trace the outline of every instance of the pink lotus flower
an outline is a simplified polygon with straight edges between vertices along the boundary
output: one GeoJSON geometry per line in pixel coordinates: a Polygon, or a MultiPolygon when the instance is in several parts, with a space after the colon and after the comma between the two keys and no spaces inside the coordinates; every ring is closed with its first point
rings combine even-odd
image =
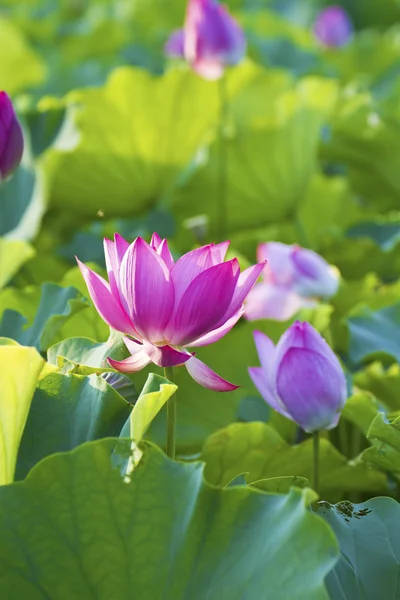
{"type": "Polygon", "coordinates": [[[353,32],[353,26],[349,16],[345,10],[340,6],[334,5],[328,7],[320,12],[318,15],[314,25],[314,32],[317,40],[327,47],[340,47],[348,43],[352,36],[353,32]]]}
{"type": "Polygon", "coordinates": [[[262,367],[249,367],[249,373],[253,382],[266,402],[275,410],[296,423],[309,433],[323,429],[331,429],[336,426],[347,398],[347,386],[345,376],[339,361],[333,351],[319,333],[308,323],[296,322],[284,333],[276,347],[266,335],[258,331],[254,331],[254,338],[262,367]]]}
{"type": "Polygon", "coordinates": [[[294,245],[288,245],[277,242],[271,242],[260,245],[257,250],[258,262],[267,261],[264,271],[264,281],[256,285],[248,295],[245,305],[245,318],[250,321],[265,318],[283,321],[290,319],[302,308],[316,306],[315,297],[331,297],[337,292],[339,281],[338,273],[323,258],[313,251],[294,245]]]}
{"type": "Polygon", "coordinates": [[[240,62],[244,56],[246,49],[246,41],[242,29],[229,13],[227,8],[221,5],[215,0],[189,0],[184,29],[173,32],[164,49],[168,55],[175,57],[182,56],[198,74],[207,79],[212,80],[220,78],[223,74],[226,67],[240,62]]]}
{"type": "Polygon", "coordinates": [[[16,169],[20,162],[22,157],[24,144],[22,130],[16,115],[11,101],[8,95],[4,91],[0,91],[0,182],[5,179],[16,169]]]}
{"type": "Polygon", "coordinates": [[[214,391],[230,391],[238,388],[219,376],[187,350],[185,346],[196,347],[208,345],[222,338],[236,324],[243,312],[243,301],[262,271],[264,264],[254,265],[241,273],[237,259],[223,262],[230,242],[204,246],[185,254],[175,264],[166,239],[162,240],[154,233],[150,245],[138,236],[131,245],[116,233],[115,241],[103,240],[109,283],[78,260],[80,269],[95,307],[104,321],[112,328],[125,334],[124,340],[131,356],[123,361],[107,360],[111,366],[120,372],[136,372],[152,362],[161,367],[170,367],[184,364],[194,380],[201,385],[214,391]]]}

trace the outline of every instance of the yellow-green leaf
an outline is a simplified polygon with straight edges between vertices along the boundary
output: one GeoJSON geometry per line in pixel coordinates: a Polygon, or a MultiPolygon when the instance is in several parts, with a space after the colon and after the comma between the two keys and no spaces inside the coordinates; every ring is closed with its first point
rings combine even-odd
{"type": "Polygon", "coordinates": [[[33,49],[30,48],[21,31],[12,23],[4,18],[0,18],[0,37],[3,50],[0,63],[0,76],[1,88],[7,90],[8,93],[13,94],[27,87],[41,83],[45,76],[46,70],[43,62],[33,49]]]}
{"type": "Polygon", "coordinates": [[[0,349],[0,424],[0,484],[6,484],[13,481],[17,455],[20,442],[38,377],[45,362],[35,348],[11,345],[2,345],[0,349]]]}
{"type": "Polygon", "coordinates": [[[25,262],[34,256],[35,251],[31,245],[26,242],[18,240],[12,240],[4,238],[0,238],[0,289],[14,276],[25,262]]]}
{"type": "Polygon", "coordinates": [[[134,407],[130,416],[130,436],[137,444],[141,441],[152,421],[164,405],[177,389],[177,386],[170,383],[158,375],[150,374],[148,379],[134,407]]]}

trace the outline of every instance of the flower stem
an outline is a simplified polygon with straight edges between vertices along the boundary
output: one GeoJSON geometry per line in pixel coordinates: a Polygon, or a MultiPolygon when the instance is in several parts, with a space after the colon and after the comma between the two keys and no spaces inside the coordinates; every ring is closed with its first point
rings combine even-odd
{"type": "MultiPolygon", "coordinates": [[[[166,452],[169,458],[173,460],[175,459],[176,435],[177,406],[177,395],[178,394],[174,393],[167,402],[167,429],[166,452]]],[[[164,367],[164,375],[166,379],[173,383],[173,367],[164,367]]]]}
{"type": "Polygon", "coordinates": [[[313,439],[313,488],[316,493],[319,494],[319,431],[315,431],[312,435],[313,439]]]}
{"type": "Polygon", "coordinates": [[[351,459],[355,459],[358,455],[360,451],[360,447],[362,439],[360,429],[353,425],[351,431],[351,444],[350,457],[351,459]]]}
{"type": "Polygon", "coordinates": [[[226,240],[227,230],[227,156],[225,138],[225,132],[228,110],[228,101],[226,83],[226,77],[224,74],[219,80],[219,94],[220,106],[219,129],[219,163],[217,197],[217,207],[218,212],[217,217],[218,241],[222,241],[226,240]]]}
{"type": "Polygon", "coordinates": [[[340,419],[338,426],[339,446],[340,451],[347,459],[349,455],[349,451],[348,430],[347,423],[344,419],[340,419]]]}
{"type": "Polygon", "coordinates": [[[297,214],[294,218],[293,222],[297,235],[300,245],[304,248],[311,248],[310,240],[309,239],[306,231],[298,215],[297,214]]]}

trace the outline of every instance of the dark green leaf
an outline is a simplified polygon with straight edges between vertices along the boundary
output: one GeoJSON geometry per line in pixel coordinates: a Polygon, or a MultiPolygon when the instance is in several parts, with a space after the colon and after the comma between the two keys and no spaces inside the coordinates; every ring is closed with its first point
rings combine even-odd
{"type": "MultiPolygon", "coordinates": [[[[246,473],[246,481],[250,483],[259,480],[287,476],[297,476],[312,480],[313,464],[313,453],[312,440],[307,440],[297,445],[291,446],[271,427],[263,423],[246,423],[242,424],[233,424],[212,435],[205,443],[201,457],[206,463],[205,474],[206,480],[215,485],[224,486],[240,474],[246,473]]],[[[340,497],[344,492],[357,491],[381,492],[386,489],[386,478],[376,470],[367,468],[365,464],[356,464],[349,462],[327,439],[320,439],[320,490],[323,497],[335,494],[340,497]]]]}
{"type": "Polygon", "coordinates": [[[35,177],[32,171],[20,166],[11,179],[3,183],[0,187],[0,235],[4,235],[17,227],[21,220],[31,201],[35,182],[35,177]]]}
{"type": "Polygon", "coordinates": [[[53,100],[47,99],[38,108],[25,111],[24,118],[29,129],[32,149],[35,156],[39,155],[49,146],[53,143],[56,137],[59,132],[65,116],[65,108],[63,104],[53,100]]]}
{"type": "Polygon", "coordinates": [[[365,237],[370,238],[386,252],[392,250],[400,241],[400,223],[396,222],[392,223],[390,222],[386,223],[372,222],[364,222],[351,227],[347,232],[347,236],[356,239],[365,237]]]}
{"type": "Polygon", "coordinates": [[[339,542],[341,556],[340,560],[325,580],[331,600],[358,600],[397,599],[400,594],[400,538],[398,534],[398,525],[400,518],[400,508],[397,502],[389,498],[375,498],[361,504],[353,504],[344,502],[331,506],[326,503],[319,504],[318,513],[332,528],[339,542]]]}
{"type": "Polygon", "coordinates": [[[380,357],[400,361],[400,347],[399,343],[400,335],[400,303],[377,311],[372,311],[366,308],[358,315],[351,316],[347,321],[350,336],[348,353],[350,358],[353,363],[358,364],[369,359],[380,357]]]}
{"type": "Polygon", "coordinates": [[[70,374],[53,373],[41,380],[34,395],[19,451],[16,478],[23,479],[35,464],[48,455],[72,449],[86,441],[94,440],[104,437],[118,436],[132,408],[101,376],[91,375],[86,377],[70,374]]]}
{"type": "MultiPolygon", "coordinates": [[[[25,481],[0,488],[1,513],[8,516],[0,521],[0,573],[4,600],[16,598],[42,599],[44,595],[55,600],[70,598],[109,600],[125,600],[129,598],[149,598],[153,600],[187,598],[204,598],[224,600],[235,598],[272,598],[276,600],[328,600],[323,580],[336,562],[337,545],[332,533],[325,523],[308,510],[309,492],[293,489],[288,496],[265,494],[243,486],[220,490],[210,487],[204,482],[201,463],[185,464],[170,461],[156,448],[146,447],[143,459],[127,481],[110,463],[110,453],[116,442],[104,440],[82,446],[73,452],[50,457],[39,465],[25,481]]],[[[131,441],[120,441],[116,450],[121,457],[130,455],[131,441]]]]}
{"type": "Polygon", "coordinates": [[[0,335],[6,337],[11,337],[24,345],[35,346],[38,350],[43,351],[56,342],[59,337],[59,333],[64,324],[77,312],[86,309],[89,305],[86,299],[73,287],[63,288],[55,284],[47,283],[42,286],[42,294],[40,302],[33,324],[29,328],[24,328],[26,320],[20,315],[12,311],[6,310],[0,323],[0,335]]]}

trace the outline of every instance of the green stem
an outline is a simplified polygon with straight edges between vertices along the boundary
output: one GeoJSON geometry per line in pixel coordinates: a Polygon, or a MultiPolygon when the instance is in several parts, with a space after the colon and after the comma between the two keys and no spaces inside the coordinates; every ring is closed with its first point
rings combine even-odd
{"type": "Polygon", "coordinates": [[[315,431],[312,435],[313,439],[313,488],[318,495],[319,493],[319,431],[315,431]]]}
{"type": "MultiPolygon", "coordinates": [[[[351,426],[350,449],[350,459],[355,459],[360,452],[362,440],[362,435],[360,430],[354,425],[351,426]]],[[[348,494],[349,500],[355,504],[361,501],[361,495],[359,491],[354,491],[348,494]]]]}
{"type": "Polygon", "coordinates": [[[293,222],[298,238],[300,245],[305,248],[311,248],[310,240],[309,239],[305,229],[301,221],[298,216],[299,215],[296,215],[293,220],[293,222]]]}
{"type": "Polygon", "coordinates": [[[357,457],[360,451],[360,447],[362,440],[361,431],[354,425],[352,426],[351,437],[351,447],[350,458],[353,459],[357,457]]]}
{"type": "Polygon", "coordinates": [[[227,147],[225,141],[225,133],[228,111],[228,99],[226,85],[226,77],[224,74],[219,81],[220,116],[219,123],[219,164],[217,197],[217,207],[218,213],[217,217],[218,237],[218,241],[225,241],[227,233],[227,214],[228,210],[227,203],[227,147]]]}
{"type": "MultiPolygon", "coordinates": [[[[175,459],[176,435],[177,406],[177,396],[175,392],[167,402],[167,429],[166,452],[169,457],[173,460],[175,459]]],[[[165,378],[172,382],[174,381],[173,374],[173,367],[164,367],[164,374],[165,378]]]]}
{"type": "Polygon", "coordinates": [[[398,502],[400,503],[400,481],[397,476],[395,480],[396,482],[396,489],[395,496],[398,502]]]}
{"type": "Polygon", "coordinates": [[[344,419],[340,419],[338,427],[339,444],[339,448],[341,453],[348,458],[349,456],[349,447],[348,430],[347,423],[344,419]]]}

